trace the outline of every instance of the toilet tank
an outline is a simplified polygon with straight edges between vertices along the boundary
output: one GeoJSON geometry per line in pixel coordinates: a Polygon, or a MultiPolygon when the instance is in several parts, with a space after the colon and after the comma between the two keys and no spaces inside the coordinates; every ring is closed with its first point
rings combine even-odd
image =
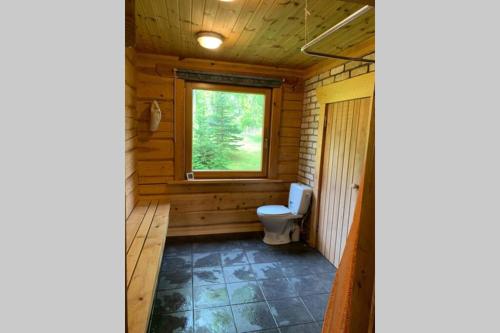
{"type": "Polygon", "coordinates": [[[292,183],[290,189],[288,207],[294,215],[298,214],[302,215],[306,213],[310,203],[312,195],[312,188],[306,185],[298,183],[292,183]]]}

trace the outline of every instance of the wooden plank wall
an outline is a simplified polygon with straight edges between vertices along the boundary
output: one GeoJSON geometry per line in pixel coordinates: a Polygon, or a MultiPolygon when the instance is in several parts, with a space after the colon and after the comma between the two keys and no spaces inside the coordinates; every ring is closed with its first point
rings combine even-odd
{"type": "Polygon", "coordinates": [[[286,204],[290,182],[296,181],[298,170],[300,132],[303,101],[303,84],[294,71],[288,71],[274,67],[255,66],[189,59],[185,62],[175,57],[136,53],[136,79],[137,91],[136,102],[138,115],[137,150],[137,163],[139,195],[141,199],[168,199],[171,203],[171,219],[169,229],[169,236],[239,232],[262,230],[256,214],[256,207],[266,204],[286,204]],[[277,168],[277,176],[270,182],[245,182],[237,181],[225,183],[188,183],[174,179],[174,163],[176,155],[174,141],[175,122],[174,117],[175,95],[173,68],[181,68],[284,77],[288,78],[282,91],[277,168]],[[158,131],[152,133],[148,131],[149,109],[152,100],[157,100],[162,110],[162,118],[158,131]]]}
{"type": "Polygon", "coordinates": [[[125,203],[126,217],[128,218],[138,199],[138,175],[136,171],[137,134],[136,105],[136,90],[135,67],[135,51],[131,48],[126,48],[125,51],[125,203]]]}
{"type": "Polygon", "coordinates": [[[283,180],[292,181],[296,181],[298,172],[299,152],[301,129],[301,122],[303,103],[303,85],[297,86],[290,84],[283,84],[282,110],[280,120],[278,164],[278,178],[283,180]]]}

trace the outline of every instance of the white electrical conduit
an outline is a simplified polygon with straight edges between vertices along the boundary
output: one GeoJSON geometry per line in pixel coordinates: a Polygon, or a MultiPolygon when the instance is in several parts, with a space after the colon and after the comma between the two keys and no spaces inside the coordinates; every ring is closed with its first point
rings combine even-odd
{"type": "MultiPolygon", "coordinates": [[[[306,44],[301,48],[301,52],[307,55],[322,57],[327,58],[333,58],[354,61],[360,61],[374,63],[376,60],[372,60],[360,58],[356,58],[337,55],[331,55],[323,53],[318,52],[308,51],[307,49],[313,46],[336,31],[340,29],[349,23],[373,8],[371,5],[366,5],[340,22],[330,28],[306,44]]],[[[308,13],[307,6],[306,4],[305,12],[306,20],[308,13]]],[[[305,22],[305,26],[308,24],[305,22]]]]}

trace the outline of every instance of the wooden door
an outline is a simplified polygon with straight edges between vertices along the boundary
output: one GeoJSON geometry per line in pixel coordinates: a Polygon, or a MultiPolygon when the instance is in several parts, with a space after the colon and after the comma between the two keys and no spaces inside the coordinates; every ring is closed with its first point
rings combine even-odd
{"type": "Polygon", "coordinates": [[[323,148],[322,171],[318,233],[318,243],[320,252],[334,264],[338,267],[353,218],[354,209],[358,193],[361,171],[364,162],[369,124],[369,118],[371,103],[371,97],[367,97],[326,104],[325,121],[325,134],[323,138],[323,148]]]}
{"type": "Polygon", "coordinates": [[[333,263],[338,267],[352,219],[353,208],[357,195],[357,189],[352,187],[359,184],[360,170],[365,155],[367,134],[372,112],[374,89],[374,72],[317,88],[316,94],[320,107],[317,148],[311,218],[308,242],[319,250],[333,263]]]}
{"type": "Polygon", "coordinates": [[[354,332],[375,333],[375,192],[374,110],[372,109],[370,117],[370,126],[364,168],[352,224],[341,261],[337,271],[325,314],[322,333],[339,332],[354,332]]]}

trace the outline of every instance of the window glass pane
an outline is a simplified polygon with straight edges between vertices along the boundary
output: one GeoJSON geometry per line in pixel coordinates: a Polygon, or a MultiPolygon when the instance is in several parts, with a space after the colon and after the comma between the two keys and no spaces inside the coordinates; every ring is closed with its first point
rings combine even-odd
{"type": "Polygon", "coordinates": [[[261,171],[262,167],[263,137],[263,129],[265,109],[265,95],[261,94],[228,92],[197,89],[193,89],[193,118],[192,163],[194,171],[261,171]]]}

